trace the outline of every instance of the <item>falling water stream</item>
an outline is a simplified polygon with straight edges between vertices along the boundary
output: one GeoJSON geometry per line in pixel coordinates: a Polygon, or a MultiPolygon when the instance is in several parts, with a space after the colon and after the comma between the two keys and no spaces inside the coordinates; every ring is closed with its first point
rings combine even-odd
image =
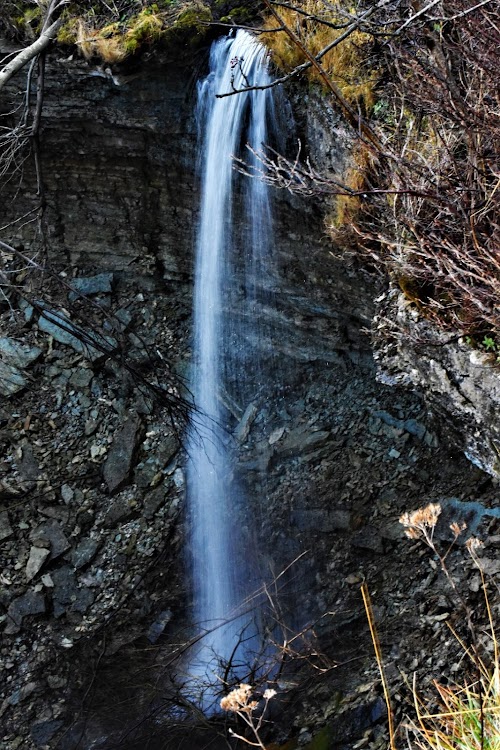
{"type": "Polygon", "coordinates": [[[244,153],[248,159],[267,141],[269,124],[273,119],[272,90],[254,90],[222,98],[215,95],[251,86],[262,86],[271,82],[266,67],[266,50],[249,34],[240,30],[235,36],[218,41],[212,46],[209,75],[199,86],[197,111],[199,162],[201,181],[201,206],[196,248],[194,302],[194,359],[192,387],[195,407],[188,443],[188,504],[191,521],[191,557],[195,623],[205,635],[190,672],[200,679],[217,671],[216,662],[230,659],[243,629],[247,639],[253,626],[247,624],[248,616],[238,614],[238,608],[253,586],[255,571],[240,534],[241,521],[237,509],[246,503],[233,476],[233,442],[225,427],[224,395],[230,392],[233,399],[244,398],[259,386],[260,371],[249,343],[255,336],[258,323],[255,308],[265,283],[264,277],[271,248],[271,216],[269,190],[260,180],[246,178],[234,169],[233,156],[244,153]]]}

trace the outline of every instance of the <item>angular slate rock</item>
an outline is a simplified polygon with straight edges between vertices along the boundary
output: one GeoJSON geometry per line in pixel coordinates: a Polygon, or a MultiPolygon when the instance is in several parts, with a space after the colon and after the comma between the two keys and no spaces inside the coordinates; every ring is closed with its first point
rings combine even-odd
{"type": "Polygon", "coordinates": [[[80,541],[76,548],[73,549],[71,553],[71,560],[72,564],[77,570],[90,562],[94,557],[102,543],[94,539],[88,538],[80,541]]]}
{"type": "Polygon", "coordinates": [[[13,531],[9,521],[9,517],[7,511],[2,511],[4,512],[0,512],[0,542],[1,542],[8,538],[12,535],[13,531]]]}
{"type": "Polygon", "coordinates": [[[101,273],[91,277],[79,277],[72,279],[71,286],[74,291],[69,293],[68,298],[72,301],[82,295],[87,296],[99,294],[107,294],[112,292],[112,286],[114,278],[112,273],[101,273]]]}
{"type": "Polygon", "coordinates": [[[25,388],[27,384],[27,379],[20,370],[16,367],[0,360],[0,395],[6,396],[10,396],[25,388]]]}
{"type": "Polygon", "coordinates": [[[18,633],[21,629],[24,617],[45,613],[46,609],[45,597],[43,593],[29,590],[21,596],[13,600],[8,608],[4,633],[8,635],[18,633]]]}
{"type": "Polygon", "coordinates": [[[35,746],[42,748],[47,746],[54,737],[58,730],[62,727],[64,722],[61,720],[50,720],[33,724],[30,731],[31,738],[35,746]]]}
{"type": "Polygon", "coordinates": [[[5,362],[21,370],[26,368],[31,364],[38,359],[43,350],[38,347],[20,343],[13,339],[5,337],[0,337],[0,358],[5,362]]]}
{"type": "Polygon", "coordinates": [[[71,322],[68,317],[61,313],[44,309],[38,321],[38,326],[40,330],[52,336],[54,340],[71,347],[78,353],[82,354],[92,361],[96,361],[103,356],[103,352],[91,343],[101,343],[106,349],[117,347],[117,342],[112,336],[101,336],[89,330],[82,331],[87,338],[82,342],[79,332],[71,322]]]}
{"type": "Polygon", "coordinates": [[[53,593],[53,607],[54,615],[57,619],[68,611],[75,612],[84,613],[94,601],[95,596],[88,588],[84,587],[80,588],[76,579],[75,574],[71,567],[67,566],[63,566],[51,574],[54,586],[53,593]]]}
{"type": "Polygon", "coordinates": [[[31,581],[39,571],[47,559],[50,555],[50,550],[43,548],[33,546],[30,550],[29,558],[26,567],[25,572],[27,580],[31,581]]]}
{"type": "Polygon", "coordinates": [[[50,520],[41,524],[30,533],[30,540],[37,546],[49,546],[50,550],[50,560],[54,560],[68,550],[71,545],[63,532],[59,523],[55,520],[50,520]]]}
{"type": "Polygon", "coordinates": [[[103,475],[109,492],[113,493],[119,489],[126,481],[132,468],[133,456],[139,440],[141,421],[139,415],[132,415],[125,422],[120,430],[116,433],[110,450],[103,468],[103,475]]]}

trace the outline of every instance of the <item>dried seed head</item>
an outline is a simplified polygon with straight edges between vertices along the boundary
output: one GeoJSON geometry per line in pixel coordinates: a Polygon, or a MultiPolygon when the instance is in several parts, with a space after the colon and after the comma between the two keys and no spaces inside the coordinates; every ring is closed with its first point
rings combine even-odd
{"type": "Polygon", "coordinates": [[[455,537],[457,537],[467,528],[467,524],[463,521],[462,524],[455,522],[451,524],[450,525],[450,529],[453,533],[455,537]]]}
{"type": "Polygon", "coordinates": [[[466,541],[465,545],[470,553],[470,554],[474,556],[475,552],[480,548],[484,546],[484,544],[481,540],[476,537],[471,537],[466,541]]]}
{"type": "Polygon", "coordinates": [[[419,539],[420,537],[420,532],[413,528],[408,528],[405,530],[405,534],[408,538],[413,539],[419,539]]]}
{"type": "Polygon", "coordinates": [[[400,523],[407,528],[406,535],[414,539],[418,538],[434,528],[436,526],[441,510],[441,505],[432,503],[424,507],[410,513],[406,512],[399,519],[400,523]]]}
{"type": "Polygon", "coordinates": [[[257,705],[257,701],[249,701],[252,690],[250,685],[241,683],[239,687],[231,691],[228,695],[223,697],[220,702],[220,706],[224,711],[241,712],[251,712],[257,705]]]}
{"type": "Polygon", "coordinates": [[[272,698],[276,695],[277,691],[273,689],[266,689],[263,695],[263,697],[266,701],[271,699],[272,698]]]}

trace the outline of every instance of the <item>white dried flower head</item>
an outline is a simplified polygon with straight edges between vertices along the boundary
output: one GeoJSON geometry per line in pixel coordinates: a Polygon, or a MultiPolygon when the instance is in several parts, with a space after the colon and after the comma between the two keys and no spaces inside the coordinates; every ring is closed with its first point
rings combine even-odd
{"type": "Polygon", "coordinates": [[[420,537],[420,532],[413,528],[408,528],[405,530],[405,534],[408,538],[413,539],[419,539],[420,537]]]}
{"type": "Polygon", "coordinates": [[[405,533],[411,538],[417,538],[421,535],[425,535],[428,531],[433,529],[436,525],[441,511],[441,506],[436,503],[429,503],[426,507],[418,509],[410,513],[406,512],[399,519],[400,523],[409,530],[405,533]]]}
{"type": "Polygon", "coordinates": [[[263,698],[267,701],[274,697],[277,693],[276,689],[272,689],[268,688],[270,689],[266,689],[263,695],[263,698]]]}
{"type": "Polygon", "coordinates": [[[463,521],[460,525],[458,522],[452,522],[454,523],[450,524],[450,529],[453,533],[455,537],[457,537],[467,528],[467,524],[463,521]]]}
{"type": "Polygon", "coordinates": [[[472,556],[477,550],[484,546],[484,544],[481,540],[476,537],[471,537],[466,541],[465,545],[472,556]]]}
{"type": "Polygon", "coordinates": [[[252,686],[242,683],[238,687],[231,691],[228,695],[223,697],[220,702],[220,706],[224,711],[241,712],[251,712],[257,705],[257,701],[249,701],[252,690],[252,686]]]}

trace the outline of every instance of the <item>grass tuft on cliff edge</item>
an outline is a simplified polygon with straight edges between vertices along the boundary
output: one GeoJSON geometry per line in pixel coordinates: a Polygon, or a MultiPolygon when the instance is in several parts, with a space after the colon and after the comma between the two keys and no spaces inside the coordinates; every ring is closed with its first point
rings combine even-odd
{"type": "MultiPolygon", "coordinates": [[[[106,3],[102,0],[93,0],[93,2],[70,2],[62,12],[62,24],[58,32],[57,41],[59,45],[71,47],[75,46],[86,59],[100,60],[109,64],[119,63],[132,56],[137,55],[157,45],[163,46],[173,44],[191,47],[197,46],[206,35],[213,17],[210,0],[141,0],[114,0],[106,3]]],[[[41,0],[6,0],[0,6],[0,32],[23,43],[34,40],[40,32],[43,17],[41,0]]]]}

